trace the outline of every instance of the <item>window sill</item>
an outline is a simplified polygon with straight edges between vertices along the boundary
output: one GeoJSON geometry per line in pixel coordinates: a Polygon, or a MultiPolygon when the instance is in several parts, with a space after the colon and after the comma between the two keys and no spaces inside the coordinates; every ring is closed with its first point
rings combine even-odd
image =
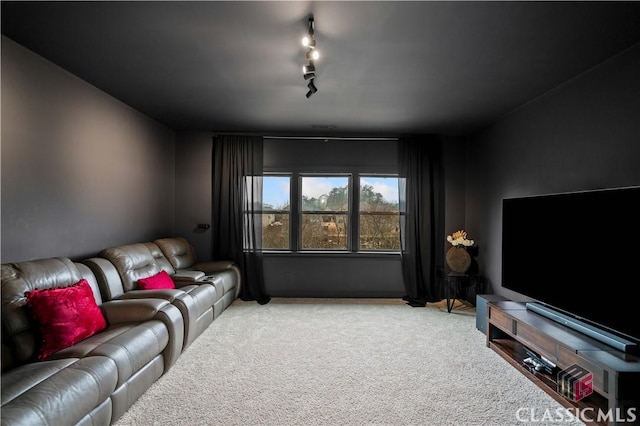
{"type": "Polygon", "coordinates": [[[369,258],[380,258],[395,259],[400,257],[400,252],[392,252],[382,251],[378,252],[368,251],[357,252],[343,251],[314,251],[311,250],[307,251],[301,251],[297,252],[289,251],[263,251],[263,255],[266,257],[346,257],[369,258]]]}

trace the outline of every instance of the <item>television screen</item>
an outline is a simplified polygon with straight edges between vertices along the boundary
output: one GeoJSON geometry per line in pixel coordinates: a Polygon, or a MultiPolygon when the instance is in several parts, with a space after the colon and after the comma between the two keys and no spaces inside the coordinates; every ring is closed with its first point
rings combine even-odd
{"type": "Polygon", "coordinates": [[[503,199],[502,214],[502,286],[610,332],[640,343],[639,301],[636,297],[640,283],[640,242],[639,221],[640,187],[611,189],[503,199]]]}

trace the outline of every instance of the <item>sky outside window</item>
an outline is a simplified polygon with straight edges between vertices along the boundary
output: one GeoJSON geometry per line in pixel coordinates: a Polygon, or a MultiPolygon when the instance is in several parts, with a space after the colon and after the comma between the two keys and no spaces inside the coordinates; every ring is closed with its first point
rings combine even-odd
{"type": "Polygon", "coordinates": [[[263,181],[263,204],[268,205],[275,209],[282,210],[289,210],[290,182],[290,176],[264,176],[263,181]]]}
{"type": "Polygon", "coordinates": [[[373,187],[373,191],[382,195],[385,201],[391,204],[397,204],[399,199],[398,188],[398,177],[384,177],[364,176],[360,178],[361,187],[367,185],[373,187]]]}
{"type": "Polygon", "coordinates": [[[306,211],[315,210],[348,210],[349,191],[349,177],[343,176],[336,177],[326,176],[304,176],[301,183],[302,187],[301,193],[303,201],[302,209],[306,211]]]}
{"type": "Polygon", "coordinates": [[[327,195],[335,188],[342,188],[348,186],[348,177],[303,177],[303,191],[302,195],[311,198],[318,198],[323,195],[327,195]]]}

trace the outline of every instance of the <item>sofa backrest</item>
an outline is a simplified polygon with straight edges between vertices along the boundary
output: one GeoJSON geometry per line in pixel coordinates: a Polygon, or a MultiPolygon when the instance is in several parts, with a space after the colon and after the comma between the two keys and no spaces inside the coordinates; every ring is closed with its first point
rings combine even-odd
{"type": "Polygon", "coordinates": [[[160,249],[175,270],[179,270],[192,268],[197,262],[197,256],[194,248],[189,241],[182,237],[174,237],[172,238],[164,238],[155,240],[154,242],[160,249]]]}
{"type": "Polygon", "coordinates": [[[111,262],[115,267],[119,274],[122,281],[123,288],[125,292],[139,289],[137,281],[141,278],[149,277],[159,273],[161,269],[148,246],[143,243],[135,243],[101,250],[97,255],[111,262]]]}
{"type": "Polygon", "coordinates": [[[153,257],[158,265],[161,269],[166,271],[170,275],[175,274],[175,270],[170,262],[165,256],[161,250],[158,245],[152,242],[146,242],[148,243],[143,243],[150,251],[153,257]]]}
{"type": "MultiPolygon", "coordinates": [[[[70,259],[62,257],[3,264],[1,266],[1,284],[2,338],[3,348],[2,371],[35,359],[39,348],[39,328],[33,319],[30,311],[26,304],[26,298],[25,293],[37,289],[46,289],[67,287],[77,283],[84,277],[76,265],[70,259]]],[[[97,304],[102,304],[102,299],[94,278],[92,281],[89,271],[88,280],[94,292],[97,304]]]]}
{"type": "Polygon", "coordinates": [[[121,277],[118,271],[112,263],[106,259],[99,257],[93,257],[82,261],[82,264],[89,268],[97,283],[101,296],[104,301],[109,301],[116,298],[124,293],[124,290],[121,277]]]}
{"type": "Polygon", "coordinates": [[[91,288],[93,292],[95,300],[98,305],[102,305],[103,301],[98,283],[96,278],[90,269],[85,265],[81,263],[74,262],[74,264],[80,273],[83,278],[87,281],[91,288]]]}

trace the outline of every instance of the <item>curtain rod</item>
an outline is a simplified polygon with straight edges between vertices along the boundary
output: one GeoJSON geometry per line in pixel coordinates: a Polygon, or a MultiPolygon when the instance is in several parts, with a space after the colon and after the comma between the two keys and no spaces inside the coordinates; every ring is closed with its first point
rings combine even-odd
{"type": "Polygon", "coordinates": [[[263,136],[264,139],[284,139],[307,140],[343,140],[366,141],[396,141],[400,139],[396,137],[347,137],[325,136],[327,137],[315,136],[263,136]]]}
{"type": "Polygon", "coordinates": [[[355,136],[351,137],[347,136],[300,136],[284,135],[280,136],[276,135],[266,135],[257,133],[227,132],[212,132],[213,136],[231,135],[248,136],[260,136],[266,139],[281,139],[304,140],[342,140],[365,141],[398,141],[400,137],[369,137],[355,136]]]}

